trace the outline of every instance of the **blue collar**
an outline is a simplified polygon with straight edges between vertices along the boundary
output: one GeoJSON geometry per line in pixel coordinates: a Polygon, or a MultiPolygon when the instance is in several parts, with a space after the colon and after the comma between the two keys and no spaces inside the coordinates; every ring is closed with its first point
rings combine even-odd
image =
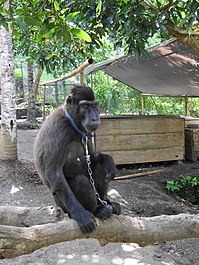
{"type": "Polygon", "coordinates": [[[66,117],[69,123],[74,130],[80,135],[81,139],[84,139],[88,136],[83,132],[77,127],[72,118],[67,111],[68,110],[64,110],[66,117]]]}

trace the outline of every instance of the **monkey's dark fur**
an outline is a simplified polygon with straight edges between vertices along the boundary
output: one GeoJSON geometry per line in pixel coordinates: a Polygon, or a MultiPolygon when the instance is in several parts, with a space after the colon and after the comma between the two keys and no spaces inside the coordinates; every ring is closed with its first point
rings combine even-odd
{"type": "Polygon", "coordinates": [[[120,204],[107,200],[107,190],[109,181],[115,176],[116,168],[111,156],[95,152],[91,140],[90,136],[88,140],[88,147],[91,158],[91,162],[92,176],[95,182],[96,189],[101,199],[106,201],[108,204],[101,204],[97,198],[90,181],[88,171],[88,167],[85,156],[85,149],[82,143],[81,136],[71,125],[66,115],[66,110],[78,128],[85,134],[91,133],[96,130],[100,123],[99,112],[99,107],[92,90],[88,87],[84,86],[74,86],[65,104],[49,116],[43,124],[36,138],[34,146],[34,152],[35,162],[39,175],[42,180],[49,188],[54,196],[56,204],[69,214],[69,216],[77,221],[81,229],[85,233],[90,233],[95,229],[96,225],[95,217],[105,220],[110,217],[113,213],[117,214],[121,214],[121,209],[120,204]]]}

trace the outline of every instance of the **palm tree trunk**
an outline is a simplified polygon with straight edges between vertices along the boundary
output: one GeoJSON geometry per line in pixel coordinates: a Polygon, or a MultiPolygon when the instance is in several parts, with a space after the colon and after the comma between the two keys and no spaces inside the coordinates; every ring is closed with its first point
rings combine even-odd
{"type": "MultiPolygon", "coordinates": [[[[10,25],[8,25],[9,30],[7,30],[2,26],[0,26],[0,75],[1,97],[1,112],[2,116],[1,121],[0,147],[0,155],[1,159],[17,159],[17,137],[16,114],[16,92],[14,76],[14,67],[13,56],[12,41],[12,37],[10,31],[10,25]]],[[[9,9],[9,0],[4,5],[5,8],[9,9]]]]}

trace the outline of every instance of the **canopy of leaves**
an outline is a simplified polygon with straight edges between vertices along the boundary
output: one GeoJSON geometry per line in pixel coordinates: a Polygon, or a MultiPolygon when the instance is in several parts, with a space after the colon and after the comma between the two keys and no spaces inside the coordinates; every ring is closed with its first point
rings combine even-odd
{"type": "MultiPolygon", "coordinates": [[[[93,41],[96,45],[100,45],[100,41],[104,35],[115,43],[115,48],[124,46],[129,53],[134,52],[137,56],[146,55],[144,48],[145,48],[149,39],[157,33],[164,39],[168,37],[167,26],[170,25],[177,27],[183,28],[189,31],[198,20],[199,16],[199,2],[194,0],[144,0],[140,1],[138,0],[97,0],[99,1],[91,0],[78,0],[78,6],[79,16],[75,18],[75,23],[88,31],[93,41]]],[[[71,1],[70,7],[70,11],[73,12],[77,9],[77,1],[71,1]]]]}
{"type": "Polygon", "coordinates": [[[9,13],[3,6],[3,0],[0,6],[0,23],[7,27],[7,23],[10,22],[12,26],[12,30],[15,52],[19,54],[19,53],[29,57],[29,59],[40,65],[43,69],[45,66],[48,72],[53,72],[55,68],[64,67],[72,62],[75,63],[74,55],[81,50],[85,42],[91,42],[90,36],[73,22],[74,17],[78,15],[79,12],[70,12],[66,2],[66,4],[62,5],[63,1],[46,1],[36,0],[30,1],[20,0],[22,1],[14,0],[11,3],[9,13]]]}
{"type": "Polygon", "coordinates": [[[13,31],[13,36],[17,52],[28,56],[43,67],[45,66],[50,73],[56,68],[63,67],[76,60],[77,55],[83,55],[89,57],[97,47],[102,47],[104,37],[114,43],[115,49],[119,47],[125,48],[128,53],[134,52],[137,57],[141,55],[146,56],[145,48],[151,37],[157,34],[164,39],[168,37],[167,26],[170,25],[191,30],[193,24],[197,22],[199,17],[199,6],[198,1],[192,0],[113,0],[75,0],[71,1],[59,0],[10,0],[10,9],[8,12],[3,6],[5,0],[0,1],[0,24],[7,25],[6,22],[11,22],[13,31]]]}

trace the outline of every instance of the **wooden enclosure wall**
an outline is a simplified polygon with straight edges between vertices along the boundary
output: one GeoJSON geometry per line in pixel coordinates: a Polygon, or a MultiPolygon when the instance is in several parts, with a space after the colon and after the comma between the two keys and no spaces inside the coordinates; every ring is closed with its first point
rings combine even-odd
{"type": "Polygon", "coordinates": [[[101,124],[96,133],[96,150],[112,155],[116,164],[127,164],[151,162],[165,161],[180,160],[184,160],[184,119],[175,116],[131,116],[109,117],[101,117],[101,124]]]}
{"type": "Polygon", "coordinates": [[[186,160],[195,161],[199,161],[199,129],[195,129],[187,128],[185,130],[185,156],[186,160]]]}

